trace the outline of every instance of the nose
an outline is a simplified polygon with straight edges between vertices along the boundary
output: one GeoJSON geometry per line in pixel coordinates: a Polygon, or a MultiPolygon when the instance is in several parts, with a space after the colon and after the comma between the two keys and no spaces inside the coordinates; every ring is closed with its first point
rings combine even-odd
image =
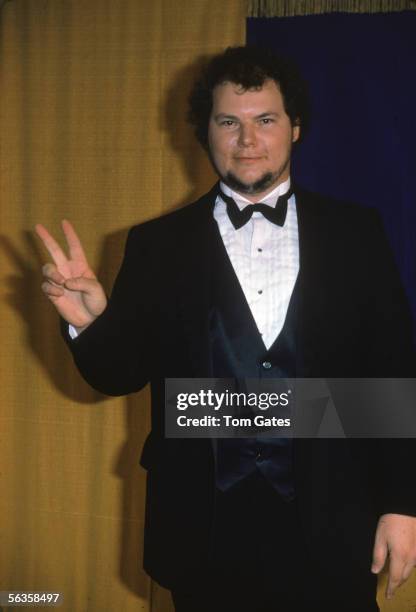
{"type": "Polygon", "coordinates": [[[247,124],[245,125],[242,124],[240,127],[238,143],[239,145],[244,147],[253,146],[256,141],[255,126],[247,124]]]}

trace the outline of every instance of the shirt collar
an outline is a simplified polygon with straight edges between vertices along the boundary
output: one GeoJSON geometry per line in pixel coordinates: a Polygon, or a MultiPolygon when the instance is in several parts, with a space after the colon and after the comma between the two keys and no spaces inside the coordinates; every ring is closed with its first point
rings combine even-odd
{"type": "MultiPolygon", "coordinates": [[[[289,190],[291,183],[290,176],[287,180],[280,184],[264,198],[260,201],[269,206],[274,207],[279,196],[285,194],[289,190]]],[[[220,183],[220,187],[224,194],[232,197],[235,201],[240,210],[243,210],[247,205],[254,204],[246,198],[240,194],[229,188],[225,183],[221,181],[220,183]]]]}

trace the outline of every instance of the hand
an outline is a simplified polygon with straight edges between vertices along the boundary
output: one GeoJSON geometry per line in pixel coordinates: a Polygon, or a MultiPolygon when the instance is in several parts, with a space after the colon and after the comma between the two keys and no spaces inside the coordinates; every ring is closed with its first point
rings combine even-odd
{"type": "Polygon", "coordinates": [[[396,589],[407,580],[414,566],[416,566],[416,517],[394,514],[386,514],[380,517],[377,527],[373,552],[373,561],[371,571],[378,574],[384,567],[388,553],[390,558],[389,563],[389,574],[386,595],[387,599],[391,599],[396,589]]]}
{"type": "Polygon", "coordinates": [[[71,224],[63,219],[62,225],[69,251],[69,257],[67,257],[59,245],[42,224],[38,224],[35,228],[36,232],[42,241],[52,258],[54,263],[48,263],[43,266],[44,281],[41,288],[54,305],[61,316],[70,324],[82,331],[96,319],[106,308],[107,301],[104,290],[89,266],[80,241],[71,224]]]}

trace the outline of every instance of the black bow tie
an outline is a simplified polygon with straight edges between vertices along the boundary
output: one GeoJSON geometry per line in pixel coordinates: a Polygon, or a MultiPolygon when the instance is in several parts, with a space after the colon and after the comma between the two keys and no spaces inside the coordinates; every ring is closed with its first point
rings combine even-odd
{"type": "Polygon", "coordinates": [[[258,203],[246,206],[244,209],[240,210],[233,198],[224,194],[220,188],[219,193],[226,204],[228,215],[235,229],[238,229],[245,225],[250,219],[254,212],[261,212],[266,219],[275,224],[280,226],[284,225],[287,213],[287,207],[288,201],[293,193],[293,189],[291,187],[286,193],[280,196],[277,200],[275,207],[271,207],[263,203],[258,203]]]}

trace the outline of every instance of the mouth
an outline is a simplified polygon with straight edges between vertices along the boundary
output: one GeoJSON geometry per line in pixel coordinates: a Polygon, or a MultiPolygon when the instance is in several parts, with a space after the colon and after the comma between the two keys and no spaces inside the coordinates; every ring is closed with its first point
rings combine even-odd
{"type": "Polygon", "coordinates": [[[258,161],[262,159],[261,157],[249,157],[243,156],[245,157],[238,157],[234,158],[237,162],[238,163],[252,163],[258,161]]]}

